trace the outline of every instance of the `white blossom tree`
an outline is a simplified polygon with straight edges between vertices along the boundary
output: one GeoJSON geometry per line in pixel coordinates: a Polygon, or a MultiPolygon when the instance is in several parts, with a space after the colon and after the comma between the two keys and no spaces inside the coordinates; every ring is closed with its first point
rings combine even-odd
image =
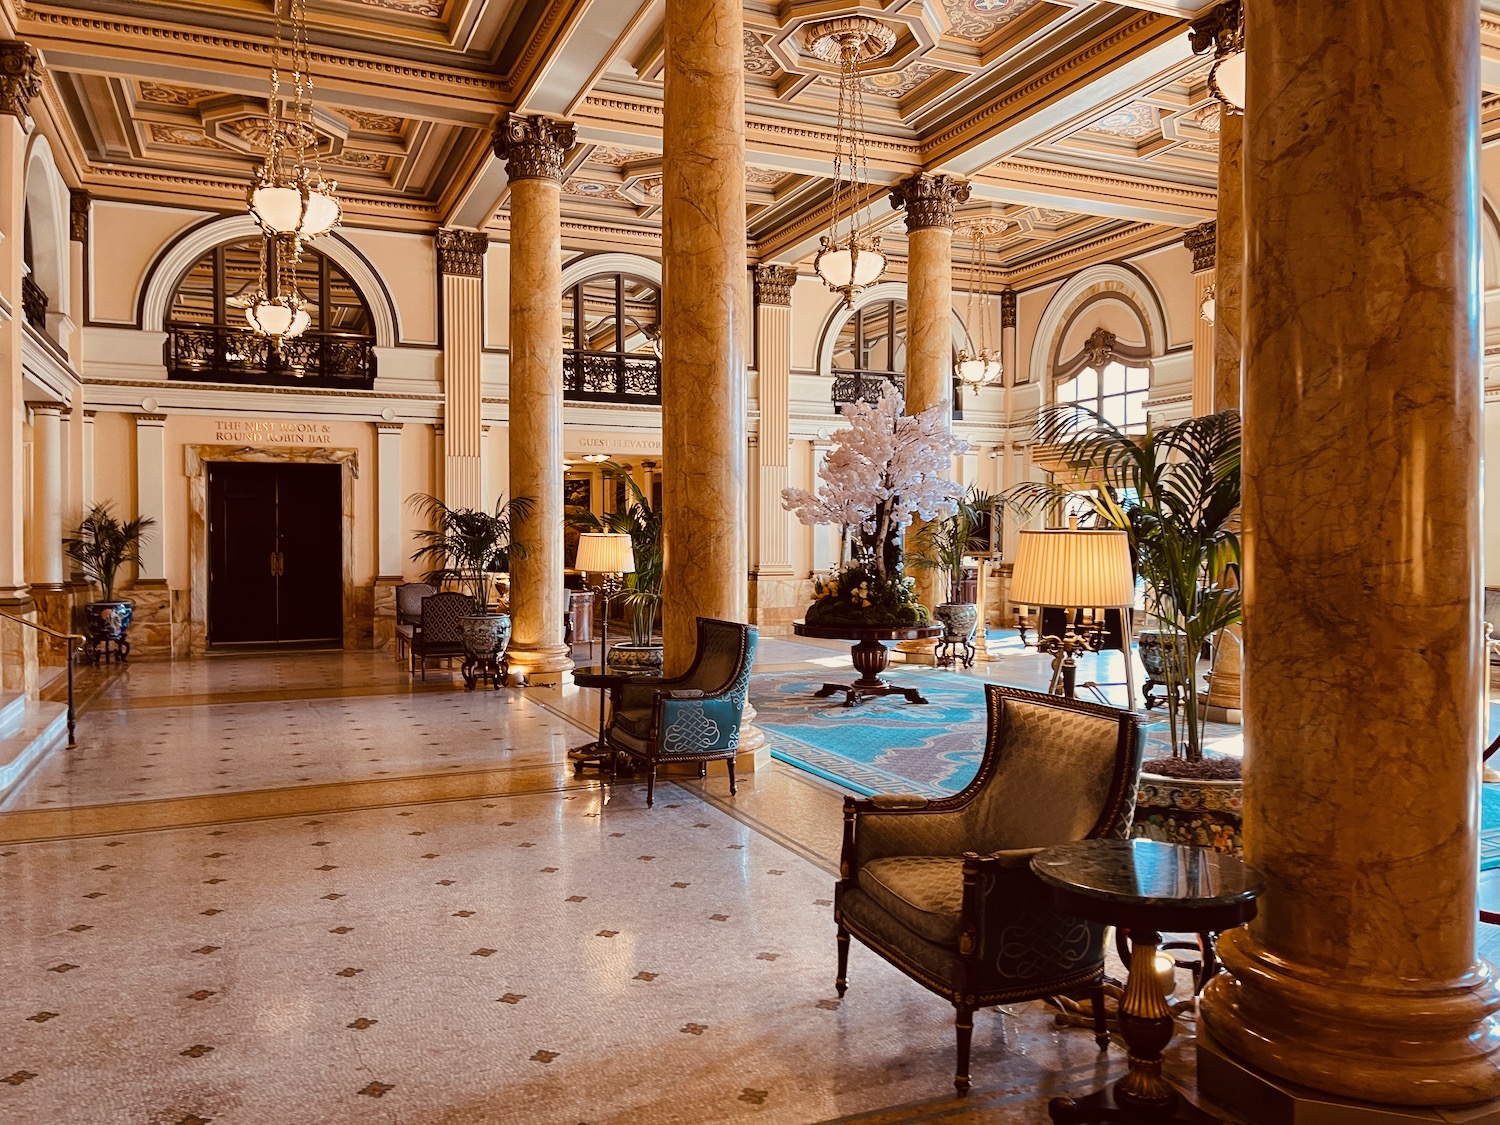
{"type": "Polygon", "coordinates": [[[822,483],[817,493],[792,487],[782,490],[783,508],[796,514],[803,525],[833,524],[856,531],[861,558],[871,563],[880,578],[894,577],[899,572],[902,534],[916,517],[929,520],[953,513],[964,490],[949,478],[952,458],[967,451],[968,443],[950,432],[947,406],[942,403],[916,415],[904,415],[899,394],[889,384],[875,403],[853,403],[845,415],[850,427],[835,434],[835,443],[818,474],[822,483]]]}

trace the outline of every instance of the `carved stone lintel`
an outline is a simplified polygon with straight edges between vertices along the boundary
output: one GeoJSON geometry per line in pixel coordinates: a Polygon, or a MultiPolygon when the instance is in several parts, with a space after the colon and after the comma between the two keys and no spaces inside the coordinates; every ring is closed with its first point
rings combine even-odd
{"type": "Polygon", "coordinates": [[[74,188],[70,193],[70,241],[87,242],[90,207],[92,198],[88,191],[74,188]]]}
{"type": "Polygon", "coordinates": [[[1184,232],[1183,244],[1193,255],[1193,272],[1198,273],[1215,269],[1216,236],[1217,224],[1212,220],[1190,228],[1184,232]]]}
{"type": "Polygon", "coordinates": [[[563,159],[575,143],[576,131],[573,123],[544,117],[509,114],[493,135],[493,148],[496,156],[506,161],[510,180],[533,179],[549,179],[561,184],[563,159]]]}
{"type": "Polygon", "coordinates": [[[1115,357],[1117,337],[1113,333],[1101,327],[1095,329],[1085,342],[1084,354],[1088,365],[1096,369],[1101,369],[1115,357]]]}
{"type": "Polygon", "coordinates": [[[767,264],[754,266],[755,290],[757,305],[791,306],[791,291],[797,279],[797,271],[795,267],[781,265],[767,264]]]}
{"type": "Polygon", "coordinates": [[[490,240],[485,232],[456,229],[440,229],[437,233],[438,267],[440,275],[483,277],[485,254],[490,240]]]}
{"type": "Polygon", "coordinates": [[[1017,328],[1017,294],[1015,290],[1007,288],[1001,291],[1000,296],[1001,322],[1002,329],[1007,328],[1017,328]]]}
{"type": "Polygon", "coordinates": [[[891,189],[891,200],[894,208],[906,210],[906,225],[908,232],[931,228],[951,228],[953,224],[953,210],[955,206],[967,201],[970,195],[970,183],[952,175],[920,172],[909,176],[893,185],[891,189]]]}
{"type": "Polygon", "coordinates": [[[9,114],[23,121],[29,116],[29,103],[40,95],[43,64],[40,55],[30,44],[16,40],[0,41],[0,114],[9,114]]]}

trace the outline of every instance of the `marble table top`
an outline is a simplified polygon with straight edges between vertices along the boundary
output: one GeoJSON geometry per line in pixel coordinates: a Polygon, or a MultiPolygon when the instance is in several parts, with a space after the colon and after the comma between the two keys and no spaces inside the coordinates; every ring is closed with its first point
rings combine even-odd
{"type": "Polygon", "coordinates": [[[930,639],[941,635],[944,627],[940,624],[902,626],[814,625],[798,620],[793,623],[795,635],[824,639],[837,639],[853,641],[884,641],[930,639]]]}
{"type": "Polygon", "coordinates": [[[1033,872],[1047,884],[1076,896],[1133,906],[1166,906],[1190,910],[1250,904],[1264,889],[1259,874],[1234,857],[1205,848],[1182,846],[1140,839],[1130,841],[1094,839],[1067,843],[1048,848],[1031,859],[1033,872]]]}

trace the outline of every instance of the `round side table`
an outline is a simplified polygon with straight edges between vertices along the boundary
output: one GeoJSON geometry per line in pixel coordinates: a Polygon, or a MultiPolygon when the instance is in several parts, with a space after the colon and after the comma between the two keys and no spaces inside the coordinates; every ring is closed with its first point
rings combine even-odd
{"type": "Polygon", "coordinates": [[[581,687],[598,689],[599,693],[599,721],[596,741],[570,749],[566,754],[574,767],[575,775],[581,774],[585,766],[607,771],[613,754],[606,741],[606,701],[617,698],[618,689],[628,681],[651,678],[596,666],[589,666],[573,670],[574,683],[581,687]]]}
{"type": "Polygon", "coordinates": [[[1179,1095],[1162,1073],[1162,1053],[1175,1031],[1172,1016],[1154,968],[1160,932],[1203,932],[1229,929],[1254,919],[1263,884],[1257,874],[1236,858],[1207,849],[1143,840],[1090,839],[1047,848],[1031,860],[1032,871],[1046,884],[1056,907],[1084,919],[1126,929],[1133,946],[1128,978],[1118,1020],[1128,1048],[1129,1072],[1114,1086],[1112,1104],[1108,1090],[1101,1090],[1080,1100],[1058,1097],[1049,1103],[1049,1116],[1056,1125],[1087,1123],[1198,1123],[1216,1120],[1188,1106],[1179,1106],[1179,1095]]]}

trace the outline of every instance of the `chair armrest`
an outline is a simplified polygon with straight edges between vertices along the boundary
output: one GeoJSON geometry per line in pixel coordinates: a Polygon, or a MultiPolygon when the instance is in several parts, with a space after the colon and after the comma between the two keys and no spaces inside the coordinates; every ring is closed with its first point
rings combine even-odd
{"type": "Polygon", "coordinates": [[[918,795],[906,794],[878,794],[869,798],[870,804],[877,810],[918,809],[924,808],[929,804],[929,799],[918,795]]]}
{"type": "Polygon", "coordinates": [[[620,709],[628,710],[633,709],[648,710],[652,707],[656,694],[665,687],[669,688],[672,682],[653,677],[639,677],[624,681],[618,688],[618,705],[620,709]]]}
{"type": "Polygon", "coordinates": [[[655,698],[655,717],[652,727],[658,739],[662,756],[689,755],[730,748],[736,744],[739,734],[740,712],[730,701],[705,697],[701,692],[658,692],[655,698]]]}
{"type": "Polygon", "coordinates": [[[656,698],[673,700],[694,699],[705,699],[705,693],[698,689],[681,689],[666,691],[658,690],[655,694],[656,698]]]}
{"type": "Polygon", "coordinates": [[[845,798],[845,839],[841,869],[844,878],[852,878],[859,867],[873,859],[898,855],[960,855],[971,847],[975,834],[971,824],[972,818],[967,804],[954,808],[932,808],[929,800],[918,797],[903,796],[894,798],[845,798]]]}

